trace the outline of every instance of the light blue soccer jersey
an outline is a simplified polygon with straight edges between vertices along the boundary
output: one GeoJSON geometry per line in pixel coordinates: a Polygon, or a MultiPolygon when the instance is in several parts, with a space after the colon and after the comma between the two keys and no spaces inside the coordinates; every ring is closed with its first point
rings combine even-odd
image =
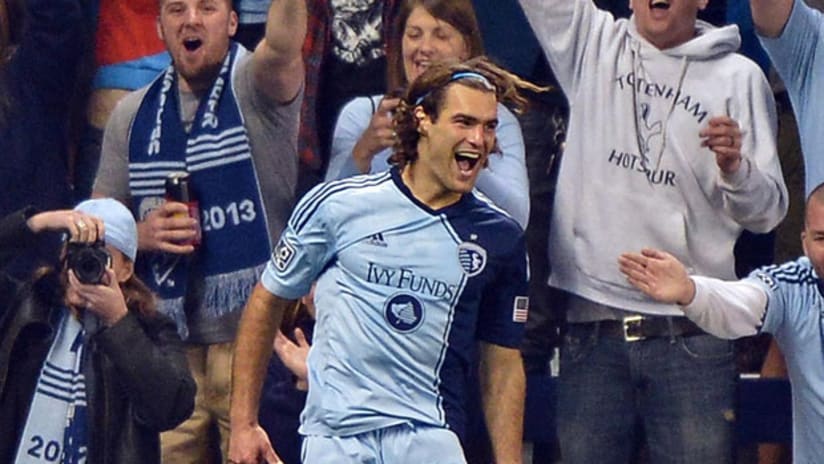
{"type": "Polygon", "coordinates": [[[308,358],[310,388],[300,430],[302,434],[347,436],[403,423],[420,423],[451,428],[461,437],[465,424],[467,378],[478,340],[509,347],[519,346],[527,311],[526,255],[522,229],[508,215],[473,194],[464,195],[460,201],[436,212],[414,199],[396,169],[379,174],[354,177],[322,184],[310,191],[298,204],[262,277],[263,286],[274,295],[294,299],[307,293],[314,279],[317,320],[313,346],[308,358]]]}
{"type": "Polygon", "coordinates": [[[762,286],[768,294],[768,303],[762,330],[773,334],[785,358],[792,387],[793,419],[793,449],[794,463],[819,463],[824,455],[824,369],[824,301],[821,284],[807,257],[778,266],[771,266],[754,271],[749,278],[762,286]]]}

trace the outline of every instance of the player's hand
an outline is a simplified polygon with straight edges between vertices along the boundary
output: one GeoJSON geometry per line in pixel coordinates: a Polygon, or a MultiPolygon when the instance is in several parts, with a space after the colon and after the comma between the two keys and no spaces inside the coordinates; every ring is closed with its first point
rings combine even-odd
{"type": "Polygon", "coordinates": [[[156,251],[177,254],[188,254],[194,252],[194,246],[188,243],[197,237],[199,226],[196,219],[190,217],[187,205],[179,202],[164,202],[161,206],[150,212],[145,219],[137,224],[138,232],[138,246],[140,250],[149,251],[156,251]]]}
{"type": "Polygon", "coordinates": [[[103,238],[105,229],[103,221],[95,216],[89,215],[79,211],[69,210],[58,210],[39,213],[34,215],[27,220],[27,225],[32,232],[37,233],[44,231],[66,231],[69,236],[69,241],[83,243],[92,243],[101,238],[103,238]]]}
{"type": "Polygon", "coordinates": [[[274,340],[273,347],[275,352],[284,364],[296,377],[296,388],[303,391],[308,390],[308,381],[307,358],[309,350],[311,346],[308,342],[303,331],[299,328],[295,328],[294,335],[297,343],[295,343],[278,330],[274,340]]]}
{"type": "Polygon", "coordinates": [[[702,139],[701,145],[709,148],[716,154],[716,162],[720,170],[726,175],[734,174],[740,168],[742,160],[741,150],[742,142],[742,133],[737,122],[733,119],[727,116],[719,116],[711,119],[706,127],[700,131],[699,135],[702,139]]]}
{"type": "Polygon", "coordinates": [[[229,444],[228,464],[257,464],[261,463],[276,464],[282,464],[282,462],[273,449],[266,433],[260,425],[248,426],[237,426],[233,424],[231,428],[231,432],[229,444]]]}
{"type": "Polygon", "coordinates": [[[639,253],[624,253],[619,258],[619,266],[620,270],[631,284],[649,296],[661,302],[686,305],[693,301],[695,293],[694,283],[689,277],[683,264],[670,254],[659,250],[645,248],[639,253]]]}
{"type": "Polygon", "coordinates": [[[397,137],[393,127],[392,114],[400,102],[400,98],[394,98],[384,97],[380,102],[371,119],[369,125],[360,138],[353,149],[352,155],[356,165],[361,173],[368,173],[373,158],[376,154],[385,149],[391,147],[395,144],[397,137]]]}

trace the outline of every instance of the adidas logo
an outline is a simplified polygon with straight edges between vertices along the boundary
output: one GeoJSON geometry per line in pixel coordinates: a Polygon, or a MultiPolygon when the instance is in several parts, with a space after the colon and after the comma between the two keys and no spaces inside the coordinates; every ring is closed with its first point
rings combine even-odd
{"type": "Polygon", "coordinates": [[[377,233],[372,235],[366,240],[366,244],[374,246],[382,247],[386,247],[388,246],[384,238],[382,233],[377,233]]]}

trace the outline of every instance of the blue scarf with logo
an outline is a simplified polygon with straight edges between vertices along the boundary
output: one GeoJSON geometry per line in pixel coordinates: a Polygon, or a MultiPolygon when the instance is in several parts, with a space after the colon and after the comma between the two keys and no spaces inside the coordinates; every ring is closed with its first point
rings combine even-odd
{"type": "MultiPolygon", "coordinates": [[[[244,121],[233,90],[232,79],[238,60],[248,51],[233,43],[211,88],[200,102],[191,128],[188,134],[181,121],[178,97],[178,77],[173,64],[151,84],[138,109],[129,137],[129,172],[133,214],[142,221],[152,209],[162,204],[165,193],[165,180],[169,174],[184,171],[189,173],[192,193],[199,202],[202,237],[194,258],[163,253],[146,253],[137,260],[137,273],[161,297],[160,310],[177,321],[180,334],[186,337],[184,299],[193,297],[186,292],[190,268],[196,264],[198,276],[203,276],[202,291],[198,290],[197,308],[201,317],[216,318],[243,307],[267,260],[271,249],[265,212],[244,121]]],[[[191,308],[192,302],[187,300],[186,307],[191,308]]]]}
{"type": "Polygon", "coordinates": [[[67,308],[62,308],[60,321],[56,334],[39,375],[32,401],[14,462],[18,464],[38,464],[46,462],[58,462],[62,464],[74,464],[85,463],[87,458],[88,426],[85,370],[83,365],[85,360],[84,352],[86,331],[78,319],[73,316],[67,308]]]}

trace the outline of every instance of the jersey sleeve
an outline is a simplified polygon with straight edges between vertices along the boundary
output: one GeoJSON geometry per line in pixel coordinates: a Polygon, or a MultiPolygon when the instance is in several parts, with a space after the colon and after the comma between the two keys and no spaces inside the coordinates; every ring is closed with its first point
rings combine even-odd
{"type": "Polygon", "coordinates": [[[477,332],[478,340],[497,345],[519,349],[523,335],[529,307],[527,277],[527,262],[525,244],[523,234],[519,234],[516,244],[507,254],[502,256],[493,281],[484,292],[481,302],[477,332]]]}
{"type": "Polygon", "coordinates": [[[781,288],[787,283],[784,282],[786,270],[785,267],[770,266],[757,269],[748,276],[747,280],[758,285],[764,290],[767,295],[767,307],[763,319],[761,331],[774,334],[782,329],[785,320],[787,308],[785,293],[781,288]]]}
{"type": "MultiPolygon", "coordinates": [[[[808,6],[801,0],[795,0],[788,20],[780,36],[775,38],[759,37],[775,67],[791,94],[798,95],[804,95],[804,88],[809,85],[819,67],[817,49],[821,36],[824,31],[824,22],[821,18],[821,13],[808,6]]],[[[804,114],[808,101],[800,100],[799,105],[803,108],[794,108],[804,114]]]]}
{"type": "Polygon", "coordinates": [[[261,283],[270,293],[286,299],[296,299],[308,293],[312,284],[335,254],[335,240],[329,223],[333,219],[330,213],[331,208],[324,193],[325,184],[321,184],[305,195],[298,204],[272,253],[261,278],[261,283]]]}

